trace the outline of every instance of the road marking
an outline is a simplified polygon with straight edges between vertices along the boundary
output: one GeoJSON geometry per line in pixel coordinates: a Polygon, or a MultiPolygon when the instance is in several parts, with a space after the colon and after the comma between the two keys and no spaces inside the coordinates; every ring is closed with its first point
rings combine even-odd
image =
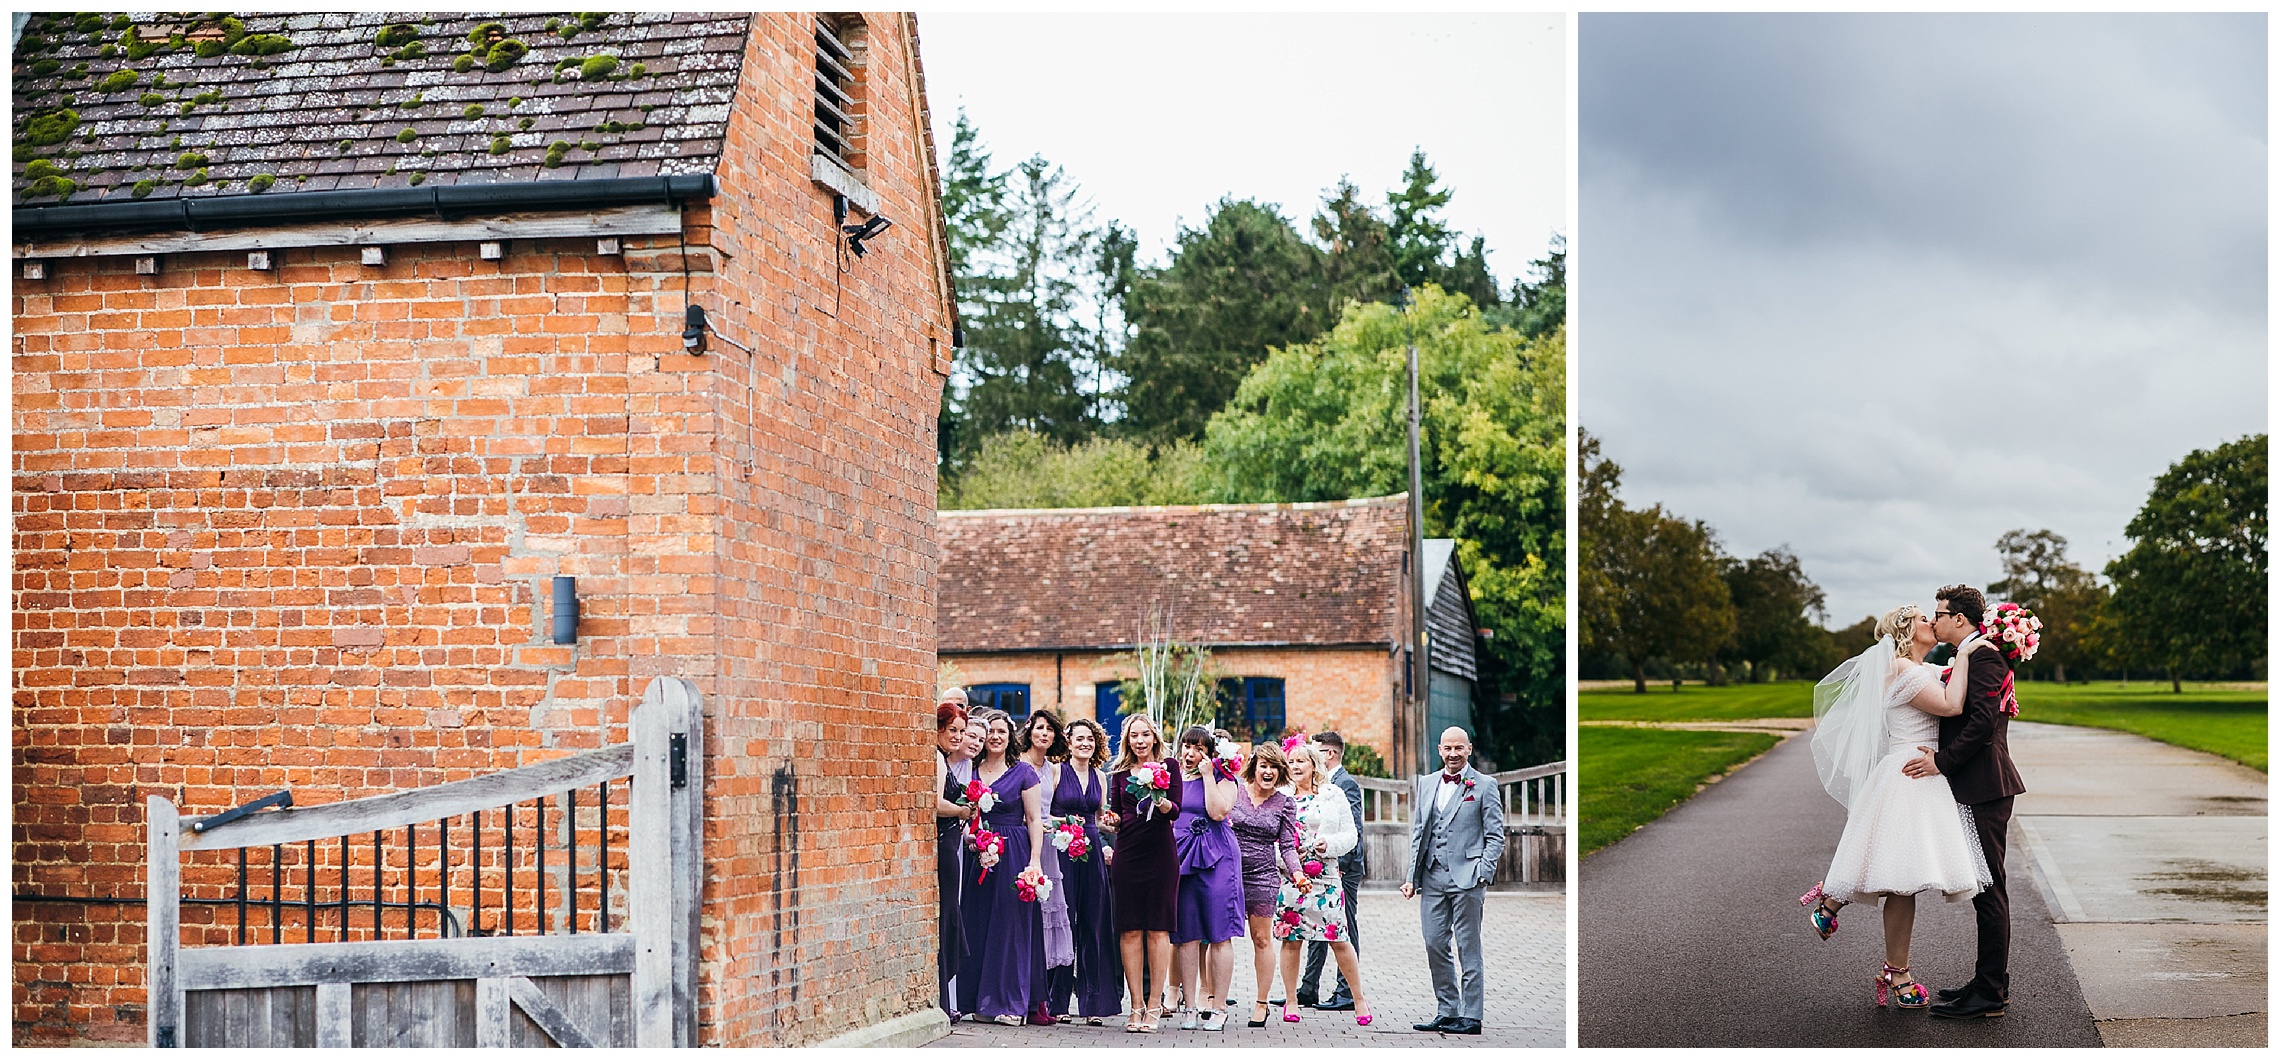
{"type": "Polygon", "coordinates": [[[2060,871],[2055,857],[2048,843],[2036,828],[2031,817],[2018,817],[2021,834],[2028,851],[2037,882],[2043,889],[2046,899],[2059,913],[2059,922],[2084,922],[2089,918],[2060,871]]]}

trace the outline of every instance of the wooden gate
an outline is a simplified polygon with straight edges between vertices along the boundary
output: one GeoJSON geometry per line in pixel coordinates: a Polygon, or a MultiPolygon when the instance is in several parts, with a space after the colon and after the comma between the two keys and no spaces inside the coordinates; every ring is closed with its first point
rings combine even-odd
{"type": "MultiPolygon", "coordinates": [[[[1507,843],[1493,886],[1556,889],[1564,885],[1566,836],[1570,819],[1568,764],[1564,761],[1492,774],[1506,809],[1507,843]]],[[[1356,777],[1364,798],[1363,842],[1367,844],[1368,880],[1383,885],[1400,883],[1409,869],[1412,788],[1409,780],[1356,777]]]]}
{"type": "Polygon", "coordinates": [[[675,677],[652,680],[631,719],[632,742],[473,779],[327,805],[260,811],[286,794],[203,820],[179,816],[166,798],[148,802],[148,1043],[154,1047],[463,1046],[694,1046],[702,789],[702,710],[695,687],[675,677]],[[613,801],[612,781],[631,778],[613,801]]]}

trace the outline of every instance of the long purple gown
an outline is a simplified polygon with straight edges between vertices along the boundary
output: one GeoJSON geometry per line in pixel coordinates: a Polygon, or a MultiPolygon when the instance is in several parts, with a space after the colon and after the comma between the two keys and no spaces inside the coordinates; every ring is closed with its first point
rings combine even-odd
{"type": "Polygon", "coordinates": [[[1183,813],[1177,822],[1175,837],[1180,856],[1177,924],[1170,939],[1175,945],[1198,941],[1214,944],[1244,935],[1246,926],[1243,904],[1241,857],[1233,830],[1226,820],[1212,821],[1207,813],[1205,780],[1182,780],[1182,807],[1193,807],[1193,813],[1183,813]]]}
{"type": "Polygon", "coordinates": [[[1031,845],[1021,794],[1041,781],[1028,764],[1017,761],[988,786],[999,801],[983,818],[984,827],[1003,836],[1006,842],[1000,859],[983,880],[977,856],[969,853],[961,898],[962,925],[968,952],[958,975],[959,1009],[987,1019],[1003,1015],[1027,1016],[1037,1001],[1035,991],[1045,980],[1042,913],[1039,903],[1020,901],[1013,886],[1015,877],[1029,865],[1031,845]]]}
{"type": "MultiPolygon", "coordinates": [[[[963,917],[960,900],[963,859],[964,818],[937,817],[937,864],[939,943],[937,966],[940,1004],[947,1011],[954,1006],[951,989],[966,952],[965,938],[961,930],[963,917]]],[[[961,795],[964,784],[958,767],[967,763],[948,764],[945,756],[945,780],[942,797],[954,801],[961,795]]]]}
{"type": "Polygon", "coordinates": [[[1122,1012],[1121,957],[1111,915],[1107,867],[1102,856],[1097,821],[1103,802],[1105,780],[1096,780],[1090,768],[1079,778],[1072,769],[1063,768],[1048,810],[1053,817],[1083,817],[1090,851],[1084,860],[1070,858],[1065,852],[1055,851],[1050,856],[1058,859],[1067,900],[1076,958],[1073,968],[1055,968],[1050,973],[1049,1013],[1057,1015],[1067,1012],[1073,996],[1077,1004],[1076,1016],[1113,1016],[1122,1012]]]}

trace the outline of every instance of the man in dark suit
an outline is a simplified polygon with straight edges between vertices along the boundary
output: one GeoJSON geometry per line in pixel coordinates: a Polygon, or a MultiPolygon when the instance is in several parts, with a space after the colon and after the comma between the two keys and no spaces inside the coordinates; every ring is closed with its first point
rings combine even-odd
{"type": "MultiPolygon", "coordinates": [[[[1319,1001],[1319,982],[1327,960],[1329,948],[1327,942],[1308,942],[1305,966],[1296,999],[1298,1004],[1333,1011],[1352,1011],[1354,1005],[1349,986],[1341,973],[1337,973],[1333,992],[1327,1001],[1319,1001]]],[[[1362,835],[1363,801],[1360,785],[1341,765],[1345,746],[1341,735],[1332,730],[1315,734],[1312,739],[1332,766],[1327,779],[1344,793],[1351,808],[1358,836],[1362,835]]],[[[1353,850],[1338,861],[1338,869],[1344,888],[1345,915],[1347,924],[1346,936],[1358,954],[1360,945],[1356,905],[1360,882],[1366,873],[1366,836],[1353,850]]]]}
{"type": "Polygon", "coordinates": [[[1968,680],[1962,713],[1940,721],[1940,747],[1906,763],[1903,770],[1910,777],[1945,775],[1958,802],[1970,806],[1993,883],[1973,899],[1978,937],[1975,976],[1962,987],[1940,990],[1931,1015],[1954,1019],[1988,1018],[2006,1015],[2009,994],[2008,957],[2011,929],[2004,857],[2014,798],[2026,789],[2007,752],[2008,704],[2015,703],[2010,665],[1997,643],[1980,632],[1986,605],[1979,590],[1958,584],[1937,591],[1933,629],[1940,642],[1956,646],[1956,658],[1968,658],[1968,680]]]}

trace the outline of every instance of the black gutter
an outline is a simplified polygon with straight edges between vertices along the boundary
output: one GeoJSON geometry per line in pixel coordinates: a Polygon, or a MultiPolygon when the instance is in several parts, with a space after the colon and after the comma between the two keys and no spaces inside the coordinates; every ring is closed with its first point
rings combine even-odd
{"type": "Polygon", "coordinates": [[[685,201],[711,198],[717,189],[710,173],[669,176],[456,185],[448,186],[182,198],[158,202],[130,201],[14,208],[12,218],[16,239],[71,233],[186,230],[278,226],[310,222],[425,215],[443,219],[521,211],[569,211],[649,204],[678,205],[685,201]]]}

